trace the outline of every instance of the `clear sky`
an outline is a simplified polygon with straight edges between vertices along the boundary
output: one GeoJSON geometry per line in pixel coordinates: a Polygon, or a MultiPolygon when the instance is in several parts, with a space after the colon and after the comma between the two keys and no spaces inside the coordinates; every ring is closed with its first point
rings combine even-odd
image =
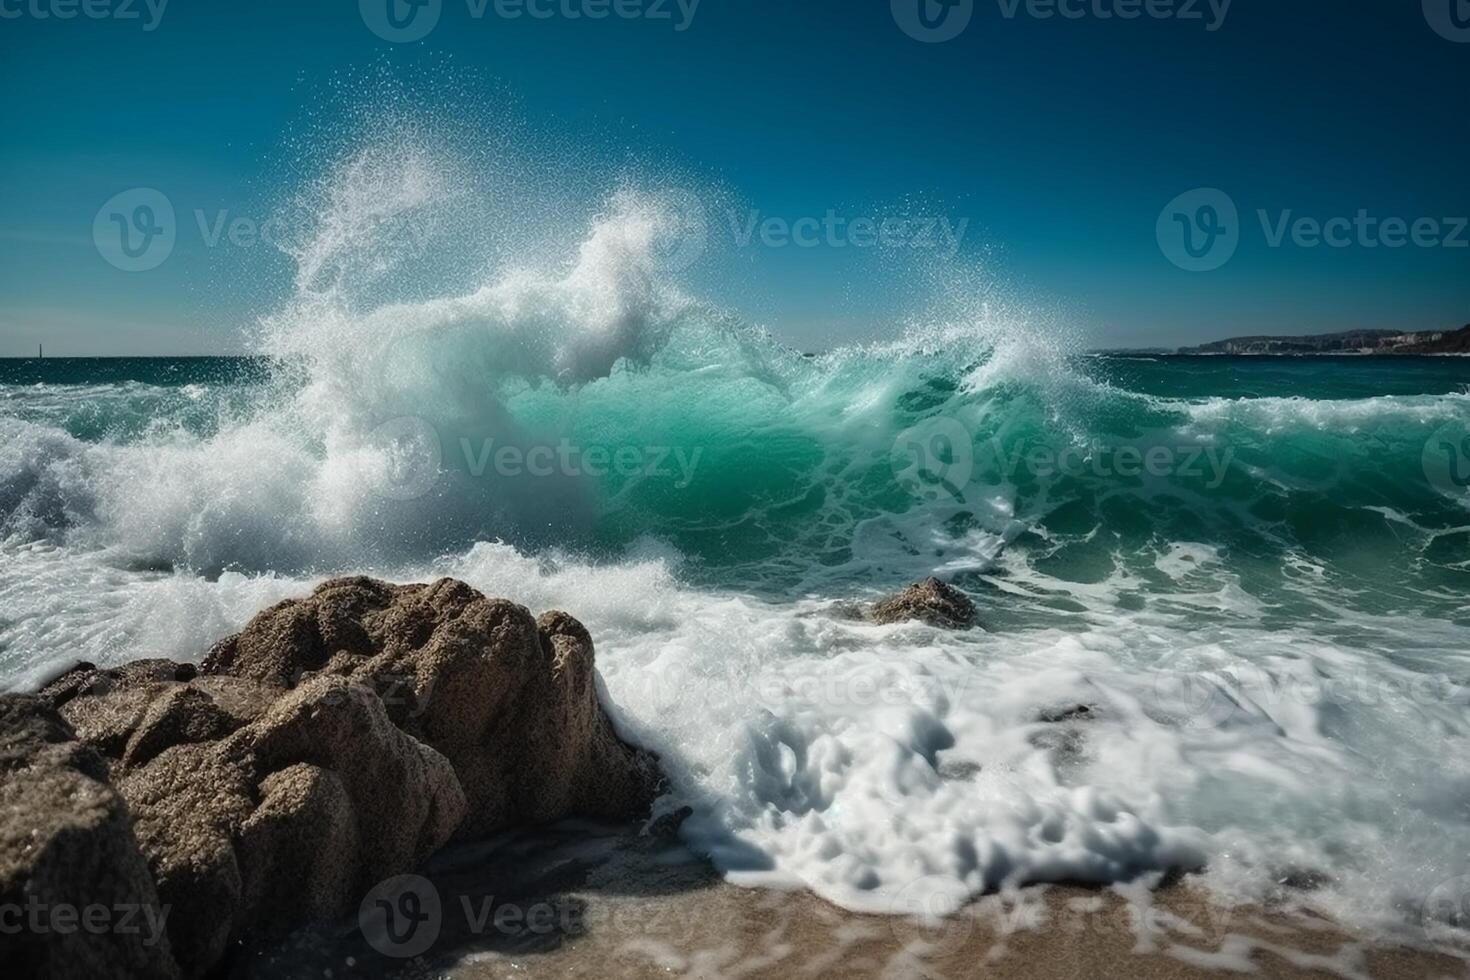
{"type": "MultiPolygon", "coordinates": [[[[751,216],[783,222],[928,217],[964,225],[957,261],[981,266],[1010,299],[1060,312],[1099,346],[1176,345],[1244,333],[1306,333],[1351,328],[1441,329],[1470,322],[1470,111],[1470,11],[1462,0],[1210,0],[703,0],[426,0],[220,0],[77,0],[0,0],[0,355],[30,354],[41,341],[52,354],[181,354],[231,351],[288,280],[291,266],[267,246],[211,241],[196,219],[267,218],[267,201],[303,174],[303,146],[352,114],[341,80],[388,74],[430,113],[477,105],[473,127],[503,110],[531,138],[574,149],[578,166],[609,173],[633,158],[692,173],[735,203],[710,215],[711,234],[732,237],[751,216]],[[128,272],[110,263],[96,244],[94,221],[112,196],[139,187],[158,189],[176,210],[173,251],[156,268],[128,272]],[[422,39],[393,42],[390,12],[412,32],[438,17],[422,39]],[[1333,244],[1292,223],[1302,217],[1326,226],[1333,244]]],[[[945,259],[908,224],[885,245],[847,224],[800,247],[769,237],[709,252],[695,274],[704,292],[801,347],[819,347],[883,333],[915,312],[912,282],[945,259]]]]}

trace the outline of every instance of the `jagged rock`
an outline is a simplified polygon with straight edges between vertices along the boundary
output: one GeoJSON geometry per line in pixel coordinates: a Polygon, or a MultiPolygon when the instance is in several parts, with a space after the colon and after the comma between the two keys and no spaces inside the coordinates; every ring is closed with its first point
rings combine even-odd
{"type": "Polygon", "coordinates": [[[120,947],[115,936],[57,944],[41,933],[2,948],[0,964],[24,967],[15,975],[197,977],[215,969],[232,945],[345,915],[380,881],[411,871],[454,837],[569,816],[625,817],[647,813],[659,781],[654,757],[620,742],[598,700],[591,638],[578,621],[556,611],[534,620],[526,609],[451,580],[403,587],[356,577],[327,582],[308,598],[274,606],[210,652],[201,668],[154,659],[107,670],[83,663],[54,680],[38,696],[0,698],[0,895],[75,895],[80,905],[119,896],[166,910],[167,935],[152,948],[120,947]]]}
{"type": "Polygon", "coordinates": [[[911,620],[918,620],[933,626],[951,629],[968,629],[978,624],[974,603],[962,592],[932,577],[909,586],[900,592],[875,603],[871,615],[874,622],[883,625],[911,620]]]}
{"type": "Polygon", "coordinates": [[[194,665],[152,660],[135,662],[119,668],[100,670],[89,664],[81,664],[43,688],[42,696],[59,708],[84,742],[127,766],[143,763],[163,749],[176,744],[209,741],[224,737],[263,714],[280,692],[253,681],[224,677],[198,677],[194,665]]]}
{"type": "Polygon", "coordinates": [[[260,718],[218,742],[172,746],[138,768],[124,768],[118,787],[135,812],[139,840],[159,883],[160,896],[178,909],[171,927],[176,955],[187,972],[197,974],[219,959],[230,940],[345,914],[375,882],[415,868],[450,838],[465,814],[464,796],[446,759],[391,724],[380,700],[367,687],[339,678],[312,678],[276,701],[260,718]]]}
{"type": "Polygon", "coordinates": [[[217,962],[233,940],[343,915],[378,880],[413,869],[450,838],[466,813],[463,792],[446,758],[393,725],[373,690],[344,678],[317,677],[291,690],[228,676],[196,676],[184,666],[152,662],[109,671],[82,666],[52,683],[42,694],[58,703],[82,740],[109,757],[116,788],[133,812],[135,833],[162,902],[173,911],[168,924],[173,954],[186,976],[199,975],[217,962]]]}
{"type": "Polygon", "coordinates": [[[46,701],[36,696],[0,695],[0,908],[8,921],[0,921],[0,976],[90,980],[100,977],[163,980],[179,976],[163,926],[166,912],[135,838],[127,805],[108,783],[107,765],[96,752],[76,741],[70,728],[46,701]]]}
{"type": "Polygon", "coordinates": [[[227,674],[288,688],[315,674],[350,677],[375,687],[396,724],[448,757],[465,791],[470,811],[459,835],[478,836],[517,823],[549,821],[572,815],[618,819],[646,814],[659,781],[655,758],[620,741],[596,697],[592,639],[579,622],[562,612],[549,612],[536,621],[525,608],[502,599],[490,599],[457,580],[398,586],[363,577],[327,581],[306,599],[283,602],[261,613],[240,633],[215,645],[200,668],[207,675],[227,674]]]}

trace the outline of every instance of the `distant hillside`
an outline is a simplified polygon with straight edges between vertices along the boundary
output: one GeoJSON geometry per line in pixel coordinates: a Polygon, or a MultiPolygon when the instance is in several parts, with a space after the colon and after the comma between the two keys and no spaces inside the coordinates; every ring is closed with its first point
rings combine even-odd
{"type": "Polygon", "coordinates": [[[1470,353],[1470,324],[1457,330],[1436,331],[1399,332],[1388,330],[1359,330],[1311,336],[1288,337],[1258,336],[1237,337],[1179,350],[1180,354],[1310,354],[1333,353],[1417,354],[1470,353]]]}
{"type": "Polygon", "coordinates": [[[1431,335],[1421,335],[1424,340],[1408,345],[1397,353],[1470,353],[1470,324],[1457,330],[1431,335]]]}

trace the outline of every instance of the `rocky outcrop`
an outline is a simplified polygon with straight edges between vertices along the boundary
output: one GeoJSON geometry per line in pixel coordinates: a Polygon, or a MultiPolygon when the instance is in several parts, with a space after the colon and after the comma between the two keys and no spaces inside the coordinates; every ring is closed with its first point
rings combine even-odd
{"type": "Polygon", "coordinates": [[[973,601],[956,589],[932,577],[909,586],[900,592],[877,602],[872,608],[871,617],[874,622],[883,625],[913,620],[917,620],[933,626],[949,629],[967,629],[977,625],[977,615],[973,601]]]}
{"type": "Polygon", "coordinates": [[[314,677],[289,690],[242,677],[198,676],[191,666],[148,660],[112,672],[80,667],[49,686],[41,695],[58,708],[82,744],[108,759],[113,784],[131,812],[134,835],[163,906],[169,909],[168,934],[174,958],[186,976],[198,975],[217,962],[232,941],[345,913],[376,881],[414,868],[450,838],[465,816],[464,794],[446,758],[395,726],[372,688],[342,678],[314,677]]]}
{"type": "Polygon", "coordinates": [[[0,696],[0,931],[0,976],[90,980],[107,977],[167,980],[178,975],[164,928],[165,910],[134,835],[132,818],[121,796],[109,784],[106,762],[95,752],[78,742],[66,722],[41,697],[0,696]]]}
{"type": "Polygon", "coordinates": [[[344,915],[379,881],[412,870],[451,838],[574,815],[624,817],[646,813],[657,787],[656,759],[619,741],[596,697],[592,641],[578,622],[561,612],[536,620],[521,606],[484,597],[459,581],[400,587],[358,577],[327,582],[306,599],[278,604],[208,653],[202,667],[146,660],[118,669],[74,668],[34,697],[0,698],[1,759],[21,760],[5,770],[4,800],[23,792],[47,801],[43,812],[8,806],[0,812],[0,885],[28,893],[51,877],[93,901],[93,882],[66,862],[51,868],[27,849],[26,837],[55,824],[56,835],[85,833],[94,866],[107,865],[132,892],[170,912],[158,970],[139,958],[136,975],[200,975],[215,966],[234,942],[344,915]]]}
{"type": "Polygon", "coordinates": [[[469,810],[460,836],[478,836],[513,824],[554,820],[571,814],[618,819],[646,814],[659,778],[654,758],[619,741],[596,696],[592,640],[583,626],[565,613],[549,612],[536,621],[525,608],[505,600],[487,598],[463,583],[448,578],[428,585],[391,585],[364,577],[329,581],[305,599],[284,602],[260,614],[240,634],[218,643],[201,664],[204,674],[226,674],[288,689],[309,676],[338,676],[371,685],[378,691],[395,723],[449,759],[465,791],[469,810]]]}

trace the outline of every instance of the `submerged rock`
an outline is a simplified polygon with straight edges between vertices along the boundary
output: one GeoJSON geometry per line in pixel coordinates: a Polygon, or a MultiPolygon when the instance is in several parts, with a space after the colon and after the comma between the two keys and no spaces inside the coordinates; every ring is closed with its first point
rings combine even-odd
{"type": "Polygon", "coordinates": [[[974,603],[962,592],[932,577],[909,586],[900,592],[876,603],[871,612],[872,621],[881,625],[916,620],[937,627],[951,629],[968,629],[978,624],[974,603]]]}
{"type": "Polygon", "coordinates": [[[1037,720],[1043,723],[1052,724],[1057,724],[1070,721],[1083,721],[1093,719],[1096,715],[1095,707],[1084,704],[1065,704],[1042,709],[1037,716],[1037,720]]]}
{"type": "Polygon", "coordinates": [[[115,935],[51,947],[40,934],[0,958],[27,967],[16,975],[199,976],[216,967],[233,943],[347,915],[376,882],[413,870],[451,838],[571,816],[622,817],[646,814],[659,785],[655,758],[619,741],[596,696],[592,641],[578,621],[555,611],[536,620],[520,605],[484,597],[459,581],[403,587],[356,577],[327,582],[306,599],[277,604],[209,652],[202,667],[148,660],[106,671],[83,663],[51,683],[36,697],[0,697],[0,895],[56,894],[76,904],[123,901],[168,909],[167,934],[153,949],[121,948],[115,935]]]}

